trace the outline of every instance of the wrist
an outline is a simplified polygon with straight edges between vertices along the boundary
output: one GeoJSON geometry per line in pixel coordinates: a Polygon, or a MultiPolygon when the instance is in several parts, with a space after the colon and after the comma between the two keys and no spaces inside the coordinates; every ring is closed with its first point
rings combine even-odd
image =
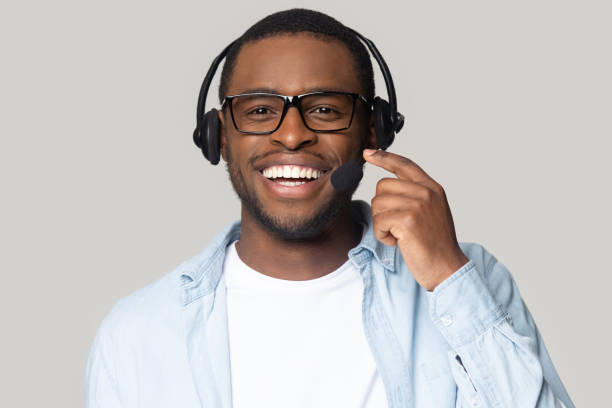
{"type": "Polygon", "coordinates": [[[432,283],[427,285],[425,289],[431,292],[438,286],[447,279],[469,262],[469,258],[459,249],[458,250],[454,257],[445,262],[442,267],[440,267],[437,279],[432,283]]]}

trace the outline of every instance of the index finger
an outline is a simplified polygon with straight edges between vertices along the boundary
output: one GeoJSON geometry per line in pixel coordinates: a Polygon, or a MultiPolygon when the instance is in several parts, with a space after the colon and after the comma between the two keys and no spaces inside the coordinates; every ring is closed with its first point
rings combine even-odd
{"type": "Polygon", "coordinates": [[[415,182],[430,182],[434,181],[425,171],[412,160],[397,154],[381,150],[365,149],[363,155],[364,159],[368,162],[391,172],[395,174],[398,178],[411,180],[415,182]]]}

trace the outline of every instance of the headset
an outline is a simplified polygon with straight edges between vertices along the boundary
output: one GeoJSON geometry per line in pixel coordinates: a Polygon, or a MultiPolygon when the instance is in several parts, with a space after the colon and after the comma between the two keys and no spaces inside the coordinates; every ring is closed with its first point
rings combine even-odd
{"type": "MultiPolygon", "coordinates": [[[[373,42],[354,30],[347,27],[347,29],[360,39],[367,47],[371,54],[377,62],[384,78],[389,102],[377,96],[372,100],[372,107],[377,144],[379,149],[385,150],[394,142],[395,134],[400,131],[404,124],[404,116],[397,111],[397,100],[394,86],[390,71],[385,61],[373,42]]],[[[193,140],[197,147],[201,149],[204,156],[211,164],[216,165],[220,159],[220,123],[218,115],[218,110],[214,108],[204,113],[207,95],[214,76],[220,64],[230,49],[238,40],[234,40],[214,59],[204,79],[199,93],[196,117],[196,127],[193,134],[193,140]]]]}

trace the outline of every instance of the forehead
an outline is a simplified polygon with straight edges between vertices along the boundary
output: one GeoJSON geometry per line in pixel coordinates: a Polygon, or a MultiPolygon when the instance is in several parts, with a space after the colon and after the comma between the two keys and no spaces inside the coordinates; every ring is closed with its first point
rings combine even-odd
{"type": "Polygon", "coordinates": [[[355,66],[355,60],[348,47],[339,41],[326,37],[317,37],[307,33],[278,35],[247,43],[242,48],[237,56],[227,91],[228,95],[235,94],[255,89],[268,89],[281,94],[290,95],[303,93],[318,89],[338,90],[363,93],[355,66]]]}

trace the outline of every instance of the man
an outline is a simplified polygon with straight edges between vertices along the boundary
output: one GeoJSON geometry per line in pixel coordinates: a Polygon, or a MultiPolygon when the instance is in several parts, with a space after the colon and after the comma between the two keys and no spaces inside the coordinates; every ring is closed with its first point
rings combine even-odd
{"type": "Polygon", "coordinates": [[[374,95],[372,68],[364,46],[351,31],[327,15],[297,8],[266,17],[248,30],[227,53],[219,94],[223,107],[219,113],[221,153],[242,204],[241,219],[222,232],[207,249],[165,277],[119,302],[102,324],[91,350],[87,371],[87,401],[89,407],[545,407],[573,407],[554,368],[541,337],[508,270],[479,244],[458,243],[444,189],[414,162],[398,154],[378,150],[371,103],[374,95]],[[362,202],[351,202],[351,192],[338,192],[330,182],[332,172],[348,162],[368,163],[386,169],[394,176],[380,180],[371,207],[362,202]]]}

